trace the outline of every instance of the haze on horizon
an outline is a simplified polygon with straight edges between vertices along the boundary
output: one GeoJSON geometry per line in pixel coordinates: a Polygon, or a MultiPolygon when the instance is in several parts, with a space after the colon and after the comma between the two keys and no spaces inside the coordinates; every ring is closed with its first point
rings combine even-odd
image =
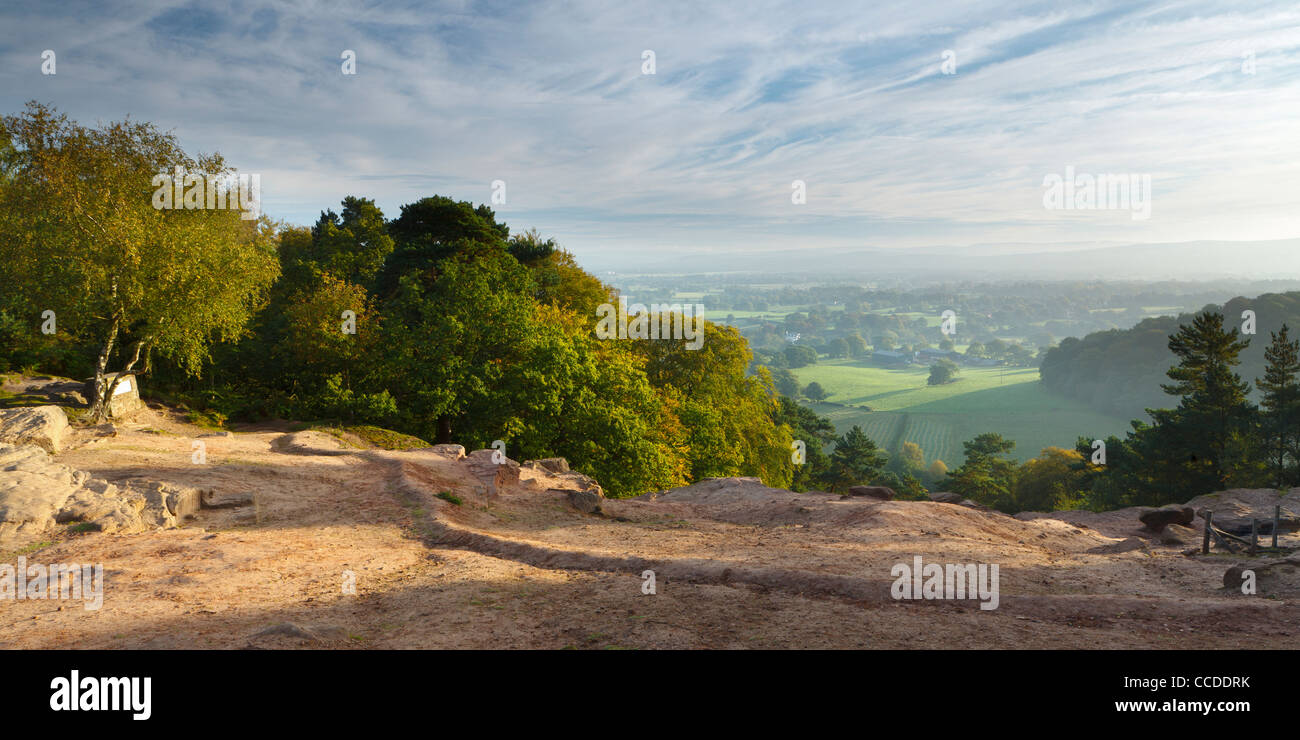
{"type": "Polygon", "coordinates": [[[506,203],[493,206],[513,229],[537,228],[588,263],[634,264],[648,253],[728,259],[778,250],[1018,243],[1124,244],[1205,240],[1273,240],[1299,237],[1300,6],[1285,2],[1090,3],[1073,7],[1044,2],[952,7],[896,3],[846,12],[841,2],[747,3],[741,8],[673,2],[614,9],[597,0],[581,0],[556,9],[478,2],[368,2],[344,8],[316,2],[234,2],[136,2],[110,9],[92,1],[4,8],[0,16],[0,92],[7,113],[35,98],[82,122],[139,118],[175,131],[186,149],[222,152],[240,171],[262,174],[264,211],[276,218],[306,224],[350,194],[373,198],[393,218],[400,205],[434,193],[489,203],[495,179],[506,183],[506,203]],[[1047,210],[1043,206],[1044,178],[1069,167],[1084,173],[1143,173],[1151,176],[1151,217],[1136,221],[1126,210],[1047,210]],[[357,75],[341,74],[342,51],[355,50],[357,75]],[[40,73],[45,49],[57,52],[57,75],[40,73]],[[806,182],[807,203],[791,203],[793,180],[806,182]],[[646,50],[654,51],[655,74],[644,74],[646,50]],[[941,68],[950,50],[955,74],[941,68]]]}

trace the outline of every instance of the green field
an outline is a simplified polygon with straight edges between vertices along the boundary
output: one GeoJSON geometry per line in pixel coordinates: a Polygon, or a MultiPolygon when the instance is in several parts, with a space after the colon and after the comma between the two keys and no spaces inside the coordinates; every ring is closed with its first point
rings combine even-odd
{"type": "Polygon", "coordinates": [[[951,468],[961,464],[963,457],[962,443],[984,432],[997,432],[1017,443],[1015,456],[1022,461],[1036,456],[1044,446],[1073,447],[1077,436],[1102,437],[1127,431],[1128,420],[1094,411],[1085,404],[1052,394],[1040,387],[1037,368],[962,368],[956,382],[940,386],[927,386],[928,368],[919,366],[902,369],[878,368],[855,360],[826,361],[794,371],[801,385],[816,381],[831,393],[828,402],[812,405],[818,414],[828,417],[842,433],[857,423],[883,448],[893,452],[905,441],[917,442],[925,452],[927,461],[940,458],[951,468]]]}

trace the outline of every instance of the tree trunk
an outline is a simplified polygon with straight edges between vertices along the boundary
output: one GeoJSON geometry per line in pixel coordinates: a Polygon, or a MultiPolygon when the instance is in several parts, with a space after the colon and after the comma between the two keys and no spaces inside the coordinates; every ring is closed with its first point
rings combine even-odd
{"type": "Polygon", "coordinates": [[[119,320],[115,315],[109,333],[98,357],[93,384],[90,415],[92,420],[96,422],[103,422],[108,416],[108,401],[111,397],[106,386],[106,367],[119,331],[119,320]]]}
{"type": "Polygon", "coordinates": [[[449,415],[440,416],[438,420],[437,438],[434,444],[448,444],[452,443],[451,434],[451,419],[449,415]]]}

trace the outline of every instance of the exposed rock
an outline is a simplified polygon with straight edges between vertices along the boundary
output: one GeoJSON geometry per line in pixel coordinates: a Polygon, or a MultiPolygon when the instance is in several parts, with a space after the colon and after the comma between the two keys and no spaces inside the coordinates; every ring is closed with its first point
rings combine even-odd
{"type": "Polygon", "coordinates": [[[429,451],[449,457],[454,460],[460,460],[466,457],[466,452],[464,446],[457,444],[439,444],[429,448],[429,451]]]}
{"type": "Polygon", "coordinates": [[[0,442],[16,445],[35,445],[51,453],[60,452],[69,427],[67,417],[63,409],[57,406],[49,406],[28,407],[0,410],[0,442]]]}
{"type": "Polygon", "coordinates": [[[473,475],[488,486],[489,493],[494,494],[506,487],[519,483],[520,478],[520,463],[500,455],[501,462],[497,462],[492,458],[499,450],[489,449],[482,449],[470,453],[465,459],[473,475]]]}
{"type": "Polygon", "coordinates": [[[935,502],[954,504],[960,504],[964,499],[960,494],[949,492],[935,492],[930,494],[930,499],[935,502]]]}
{"type": "Polygon", "coordinates": [[[591,490],[578,490],[574,491],[569,491],[567,497],[570,504],[576,509],[582,512],[592,514],[601,512],[601,500],[603,497],[595,491],[591,490]]]}
{"type": "Polygon", "coordinates": [[[535,470],[543,470],[555,474],[561,474],[570,473],[570,468],[566,458],[560,457],[555,457],[525,461],[524,466],[528,467],[535,470]]]}
{"type": "Polygon", "coordinates": [[[87,473],[53,462],[45,451],[32,445],[19,447],[0,444],[0,541],[40,534],[58,524],[85,523],[92,529],[107,532],[136,532],[159,526],[173,526],[198,510],[199,494],[197,490],[141,479],[130,479],[117,484],[93,478],[87,473]]]}
{"type": "Polygon", "coordinates": [[[229,438],[233,437],[233,433],[229,431],[219,431],[197,435],[201,438],[229,438]]]}
{"type": "Polygon", "coordinates": [[[75,391],[71,391],[57,394],[54,398],[65,405],[84,408],[89,406],[88,402],[81,392],[75,391]]]}
{"type": "Polygon", "coordinates": [[[1094,554],[1116,554],[1140,550],[1145,551],[1149,551],[1147,544],[1137,537],[1130,537],[1119,542],[1100,546],[1085,551],[1094,554]]]}
{"type": "Polygon", "coordinates": [[[1253,571],[1255,578],[1255,591],[1257,595],[1284,594],[1295,594],[1300,592],[1300,557],[1290,558],[1252,563],[1242,562],[1231,567],[1224,573],[1223,584],[1226,589],[1239,592],[1246,581],[1245,571],[1253,571]]]}
{"type": "MultiPolygon", "coordinates": [[[[140,396],[138,381],[135,375],[127,373],[122,375],[114,389],[108,405],[110,415],[115,419],[126,419],[144,410],[145,405],[140,396]]],[[[86,396],[94,397],[94,378],[88,378],[84,385],[86,396]]],[[[105,383],[111,383],[116,376],[116,372],[108,372],[105,379],[105,383]]]]}
{"type": "Polygon", "coordinates": [[[283,435],[272,442],[272,448],[280,452],[291,454],[333,456],[354,454],[354,450],[348,449],[343,441],[332,435],[316,431],[308,430],[283,435]]]}
{"type": "Polygon", "coordinates": [[[584,474],[574,471],[557,476],[562,480],[573,484],[580,489],[587,490],[591,490],[597,492],[599,496],[604,496],[603,489],[597,481],[593,478],[584,474]]]}
{"type": "Polygon", "coordinates": [[[892,488],[882,486],[851,486],[848,490],[848,495],[853,496],[862,496],[874,498],[882,500],[892,500],[896,495],[892,488]]]}
{"type": "Polygon", "coordinates": [[[1196,497],[1187,503],[1203,518],[1206,511],[1212,511],[1214,525],[1224,531],[1240,536],[1248,536],[1251,531],[1251,519],[1260,519],[1260,534],[1271,534],[1275,506],[1280,508],[1280,529],[1284,532],[1300,528],[1300,488],[1294,488],[1282,495],[1274,489],[1232,489],[1196,497]]]}
{"type": "Polygon", "coordinates": [[[1138,518],[1147,528],[1154,532],[1162,532],[1169,524],[1177,524],[1185,526],[1191,525],[1196,516],[1195,511],[1191,506],[1169,505],[1160,508],[1143,511],[1138,518]]]}

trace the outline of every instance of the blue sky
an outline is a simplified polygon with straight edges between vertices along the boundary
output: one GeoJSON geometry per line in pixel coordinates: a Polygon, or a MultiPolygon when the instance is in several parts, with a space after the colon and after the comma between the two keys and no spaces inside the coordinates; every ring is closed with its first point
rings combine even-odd
{"type": "Polygon", "coordinates": [[[308,223],[347,194],[373,197],[391,217],[401,204],[435,193],[486,203],[494,180],[506,182],[506,203],[496,209],[516,231],[536,227],[582,257],[663,251],[690,254],[824,247],[1275,239],[1300,236],[1300,6],[1292,2],[1087,3],[611,2],[600,0],[539,4],[464,2],[232,2],[8,4],[0,13],[0,110],[15,113],[29,98],[51,103],[82,122],[137,117],[174,131],[191,152],[220,151],[239,171],[262,174],[264,211],[289,222],[308,223]],[[1127,211],[1054,211],[1043,208],[1044,177],[1069,167],[1088,173],[1143,173],[1152,175],[1152,217],[1134,221],[1127,211]],[[342,75],[340,54],[356,51],[357,75],[342,75]],[[44,49],[56,51],[57,74],[40,74],[44,49]],[[656,75],[642,75],[642,51],[655,51],[656,75]],[[807,203],[791,203],[793,180],[807,183],[807,203]],[[955,54],[956,74],[941,73],[946,50],[955,54]],[[1254,55],[1254,75],[1242,70],[1246,54],[1254,55]]]}

